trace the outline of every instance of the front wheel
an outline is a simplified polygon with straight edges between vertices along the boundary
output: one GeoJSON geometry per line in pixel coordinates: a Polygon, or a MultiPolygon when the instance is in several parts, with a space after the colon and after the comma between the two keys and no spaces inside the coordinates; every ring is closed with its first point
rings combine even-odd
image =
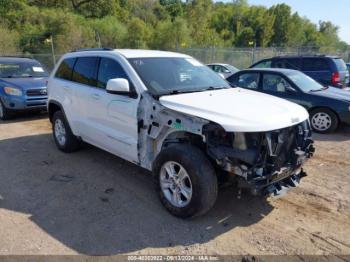
{"type": "Polygon", "coordinates": [[[72,132],[67,121],[66,120],[62,112],[58,111],[54,114],[53,118],[52,123],[54,142],[55,141],[57,147],[62,151],[68,153],[73,152],[79,149],[80,144],[78,139],[72,132]]]}
{"type": "Polygon", "coordinates": [[[333,132],[338,128],[339,122],[338,118],[334,112],[326,108],[322,108],[314,110],[310,113],[310,120],[311,126],[312,128],[315,132],[324,134],[333,132]]]}
{"type": "Polygon", "coordinates": [[[204,154],[197,148],[190,145],[179,144],[172,145],[162,151],[157,158],[154,165],[153,171],[155,175],[157,188],[161,202],[168,211],[175,216],[183,218],[187,218],[201,215],[210,210],[216,201],[218,188],[217,177],[213,168],[210,162],[204,154]]]}

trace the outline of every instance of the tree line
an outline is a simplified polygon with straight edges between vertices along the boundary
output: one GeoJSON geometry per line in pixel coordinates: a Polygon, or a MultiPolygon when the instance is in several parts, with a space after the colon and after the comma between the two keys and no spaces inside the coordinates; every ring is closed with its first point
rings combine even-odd
{"type": "Polygon", "coordinates": [[[60,53],[79,48],[102,46],[117,48],[147,48],[169,50],[192,47],[205,48],[214,46],[223,48],[236,47],[311,47],[325,51],[343,50],[347,49],[347,44],[339,39],[337,26],[328,21],[321,21],[317,24],[313,23],[305,17],[301,17],[297,12],[293,13],[291,7],[285,4],[278,4],[269,8],[262,6],[249,5],[248,0],[234,0],[226,3],[209,0],[189,0],[185,1],[177,0],[0,0],[0,53],[41,53],[50,52],[50,42],[52,37],[56,51],[60,53]]]}

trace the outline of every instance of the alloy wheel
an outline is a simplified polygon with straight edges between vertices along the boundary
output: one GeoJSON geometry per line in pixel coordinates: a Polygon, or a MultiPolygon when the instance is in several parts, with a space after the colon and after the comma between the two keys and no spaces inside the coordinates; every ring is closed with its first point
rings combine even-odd
{"type": "Polygon", "coordinates": [[[327,130],[331,127],[332,123],[332,119],[330,115],[324,112],[319,112],[312,116],[311,122],[313,127],[316,131],[322,131],[322,132],[327,130]]]}
{"type": "Polygon", "coordinates": [[[173,161],[169,161],[164,164],[161,169],[160,179],[160,183],[161,189],[165,197],[173,206],[178,207],[184,207],[190,203],[192,196],[193,191],[192,184],[190,177],[185,169],[182,165],[178,163],[173,161]]]}
{"type": "Polygon", "coordinates": [[[60,119],[56,119],[54,127],[55,133],[55,135],[56,139],[60,146],[64,146],[66,142],[66,130],[63,121],[60,119]]]}

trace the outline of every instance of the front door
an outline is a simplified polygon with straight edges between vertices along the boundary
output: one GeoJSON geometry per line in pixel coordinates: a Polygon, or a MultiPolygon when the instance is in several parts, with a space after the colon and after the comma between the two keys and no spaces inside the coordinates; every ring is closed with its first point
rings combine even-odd
{"type": "Polygon", "coordinates": [[[101,57],[99,64],[96,87],[90,89],[88,101],[88,111],[87,111],[89,122],[94,126],[90,127],[94,130],[91,140],[92,143],[110,152],[130,161],[138,162],[137,146],[138,142],[137,119],[137,112],[139,99],[126,95],[111,94],[106,92],[106,88],[108,80],[116,78],[123,78],[129,80],[130,88],[134,87],[119,62],[111,58],[107,58],[101,57]]]}

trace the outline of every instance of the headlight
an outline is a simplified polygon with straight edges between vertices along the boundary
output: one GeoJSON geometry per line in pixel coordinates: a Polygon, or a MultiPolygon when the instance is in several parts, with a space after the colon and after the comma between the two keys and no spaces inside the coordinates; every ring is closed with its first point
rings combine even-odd
{"type": "Polygon", "coordinates": [[[22,91],[20,89],[11,87],[4,87],[4,90],[6,94],[16,96],[22,96],[22,91]]]}
{"type": "Polygon", "coordinates": [[[350,110],[350,105],[348,108],[349,112],[350,110]]]}

